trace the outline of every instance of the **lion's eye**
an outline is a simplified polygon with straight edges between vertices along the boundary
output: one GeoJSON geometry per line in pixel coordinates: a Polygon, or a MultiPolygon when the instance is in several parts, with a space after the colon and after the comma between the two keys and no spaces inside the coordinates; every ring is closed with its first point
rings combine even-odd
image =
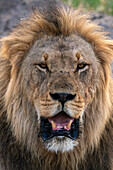
{"type": "Polygon", "coordinates": [[[43,69],[47,69],[47,65],[45,64],[38,64],[39,67],[43,69]]]}
{"type": "Polygon", "coordinates": [[[43,71],[47,71],[45,70],[49,71],[49,69],[47,65],[48,64],[42,63],[38,63],[40,64],[35,64],[35,67],[43,71]]]}
{"type": "Polygon", "coordinates": [[[88,65],[86,63],[82,63],[77,65],[77,70],[85,69],[84,68],[88,65]]]}

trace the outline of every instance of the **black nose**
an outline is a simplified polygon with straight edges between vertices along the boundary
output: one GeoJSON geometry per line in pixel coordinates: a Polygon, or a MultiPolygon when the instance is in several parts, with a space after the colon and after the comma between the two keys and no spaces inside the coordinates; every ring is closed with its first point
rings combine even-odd
{"type": "Polygon", "coordinates": [[[63,106],[66,101],[73,100],[75,97],[76,95],[77,94],[73,95],[69,93],[52,93],[54,94],[50,93],[50,96],[55,100],[57,100],[62,103],[63,106]]]}

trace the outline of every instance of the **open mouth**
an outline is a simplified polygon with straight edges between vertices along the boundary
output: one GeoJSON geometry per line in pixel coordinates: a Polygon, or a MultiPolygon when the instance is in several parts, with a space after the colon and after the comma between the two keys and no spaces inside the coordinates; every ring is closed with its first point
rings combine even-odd
{"type": "Polygon", "coordinates": [[[52,117],[49,118],[41,117],[40,130],[39,136],[41,136],[44,141],[48,140],[54,137],[62,136],[67,137],[73,140],[77,139],[79,134],[79,118],[77,119],[75,119],[67,115],[66,112],[62,111],[60,112],[56,115],[52,117]]]}

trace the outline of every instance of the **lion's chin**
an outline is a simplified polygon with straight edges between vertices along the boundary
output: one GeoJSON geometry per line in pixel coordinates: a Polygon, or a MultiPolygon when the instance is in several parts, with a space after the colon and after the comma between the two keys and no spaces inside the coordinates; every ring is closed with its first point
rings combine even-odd
{"type": "Polygon", "coordinates": [[[66,137],[61,136],[59,137],[55,137],[45,142],[44,143],[45,148],[52,152],[57,152],[55,153],[59,152],[63,153],[66,152],[71,151],[75,148],[73,147],[77,147],[79,143],[77,140],[72,140],[66,137]]]}

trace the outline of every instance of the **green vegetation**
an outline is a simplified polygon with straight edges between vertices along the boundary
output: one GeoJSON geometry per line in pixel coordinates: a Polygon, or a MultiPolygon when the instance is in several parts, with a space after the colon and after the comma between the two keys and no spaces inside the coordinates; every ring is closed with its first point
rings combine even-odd
{"type": "Polygon", "coordinates": [[[113,0],[63,0],[66,2],[73,5],[74,7],[78,7],[80,4],[84,7],[89,10],[94,10],[100,12],[102,12],[113,15],[113,0]]]}

